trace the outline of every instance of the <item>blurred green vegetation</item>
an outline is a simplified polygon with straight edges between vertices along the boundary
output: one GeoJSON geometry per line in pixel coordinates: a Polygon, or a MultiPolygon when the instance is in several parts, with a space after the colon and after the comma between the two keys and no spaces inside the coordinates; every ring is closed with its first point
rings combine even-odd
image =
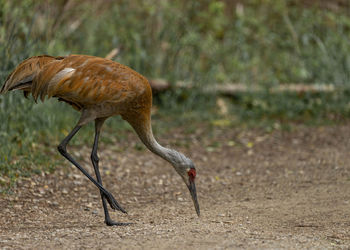
{"type": "MultiPolygon", "coordinates": [[[[346,120],[350,115],[350,94],[348,90],[325,93],[272,93],[268,91],[256,93],[242,93],[224,99],[230,111],[226,114],[217,113],[216,96],[201,93],[202,87],[215,83],[232,83],[256,84],[267,88],[282,83],[326,83],[349,88],[350,72],[350,5],[347,1],[257,0],[237,1],[204,0],[200,1],[189,0],[120,0],[114,1],[96,0],[92,1],[66,0],[0,0],[0,83],[19,62],[30,56],[42,54],[63,55],[74,53],[95,55],[104,57],[113,49],[117,48],[119,52],[114,60],[127,65],[149,78],[162,78],[172,82],[181,81],[195,83],[192,90],[175,88],[156,96],[155,103],[158,108],[154,116],[156,128],[161,132],[174,124],[186,124],[190,121],[219,121],[223,119],[229,121],[226,125],[257,124],[268,127],[291,122],[314,123],[332,123],[346,120]]],[[[35,105],[32,100],[24,99],[20,93],[10,93],[0,98],[0,182],[6,187],[20,176],[26,176],[33,172],[54,170],[58,157],[55,146],[74,125],[80,115],[63,104],[53,100],[35,105]]],[[[117,118],[108,122],[107,127],[117,135],[119,130],[131,129],[123,122],[117,118]]],[[[92,142],[93,127],[89,126],[82,134],[81,139],[72,141],[77,144],[92,142]]]]}

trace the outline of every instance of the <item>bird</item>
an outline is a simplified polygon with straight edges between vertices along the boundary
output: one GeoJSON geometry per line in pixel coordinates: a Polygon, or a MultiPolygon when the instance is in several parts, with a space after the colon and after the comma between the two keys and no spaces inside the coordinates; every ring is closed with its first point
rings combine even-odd
{"type": "Polygon", "coordinates": [[[148,80],[142,75],[127,66],[108,59],[87,55],[77,55],[73,54],[65,56],[40,55],[31,57],[21,62],[8,76],[1,88],[0,94],[4,94],[10,91],[17,90],[22,91],[26,98],[31,94],[35,102],[51,98],[55,98],[68,104],[73,108],[81,113],[79,120],[72,130],[61,142],[57,148],[60,154],[77,168],[99,189],[104,213],[106,226],[122,226],[131,224],[113,221],[107,208],[107,201],[111,209],[127,213],[110,192],[103,186],[99,168],[98,144],[101,128],[105,120],[113,116],[120,116],[129,123],[145,146],[153,153],[169,162],[185,183],[191,195],[197,215],[200,216],[200,211],[195,184],[196,174],[196,169],[192,160],[176,150],[161,146],[154,137],[151,124],[152,90],[148,80]],[[72,156],[67,150],[67,145],[80,129],[90,122],[95,122],[94,141],[90,157],[96,177],[92,177],[72,156]]]}

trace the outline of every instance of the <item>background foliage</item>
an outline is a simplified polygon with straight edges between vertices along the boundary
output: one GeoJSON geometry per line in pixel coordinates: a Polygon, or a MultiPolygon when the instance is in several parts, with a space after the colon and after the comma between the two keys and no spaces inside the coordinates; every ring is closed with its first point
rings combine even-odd
{"type": "MultiPolygon", "coordinates": [[[[190,119],[211,121],[215,124],[228,126],[240,124],[286,124],[291,121],[311,123],[343,121],[350,116],[350,94],[348,90],[350,75],[350,4],[345,0],[250,0],[244,1],[228,0],[224,1],[214,0],[191,1],[179,0],[120,0],[114,1],[44,0],[0,0],[0,78],[1,82],[19,62],[30,56],[40,54],[63,55],[74,53],[95,55],[103,57],[116,47],[120,51],[114,60],[125,64],[150,78],[164,78],[171,82],[180,81],[195,83],[195,88],[191,90],[173,88],[163,94],[156,96],[155,102],[158,108],[154,119],[166,120],[167,125],[157,121],[159,130],[171,124],[185,122],[190,119]],[[342,86],[342,90],[329,93],[301,93],[273,94],[268,91],[256,93],[243,93],[224,99],[230,112],[217,113],[216,96],[203,94],[200,89],[211,84],[227,82],[262,85],[267,88],[283,83],[324,83],[342,86]],[[169,118],[169,114],[174,114],[173,118],[169,118]]],[[[0,97],[0,182],[7,184],[19,176],[54,168],[57,155],[53,143],[57,144],[71,128],[77,119],[77,114],[54,101],[36,105],[31,101],[23,98],[19,92],[0,97]]],[[[129,127],[116,119],[107,124],[114,129],[125,129],[129,127]]],[[[85,142],[92,131],[90,127],[81,138],[85,142]]]]}

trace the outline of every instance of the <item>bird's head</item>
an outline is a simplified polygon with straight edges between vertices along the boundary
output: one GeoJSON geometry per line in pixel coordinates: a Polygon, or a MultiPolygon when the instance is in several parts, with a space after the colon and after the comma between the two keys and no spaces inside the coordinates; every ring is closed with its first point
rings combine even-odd
{"type": "Polygon", "coordinates": [[[174,152],[171,162],[176,171],[182,178],[189,190],[198,216],[200,215],[200,210],[197,198],[196,188],[195,184],[196,174],[196,170],[193,162],[182,154],[178,152],[174,151],[173,154],[174,152]]]}

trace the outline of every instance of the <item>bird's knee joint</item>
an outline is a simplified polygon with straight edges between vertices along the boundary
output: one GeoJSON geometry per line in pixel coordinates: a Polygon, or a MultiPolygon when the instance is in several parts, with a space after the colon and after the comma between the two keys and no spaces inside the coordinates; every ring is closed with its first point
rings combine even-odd
{"type": "Polygon", "coordinates": [[[92,153],[91,156],[91,160],[94,162],[99,162],[99,158],[96,153],[92,153]]]}
{"type": "Polygon", "coordinates": [[[62,154],[65,154],[67,152],[66,148],[67,147],[61,144],[57,147],[58,151],[62,154]]]}

